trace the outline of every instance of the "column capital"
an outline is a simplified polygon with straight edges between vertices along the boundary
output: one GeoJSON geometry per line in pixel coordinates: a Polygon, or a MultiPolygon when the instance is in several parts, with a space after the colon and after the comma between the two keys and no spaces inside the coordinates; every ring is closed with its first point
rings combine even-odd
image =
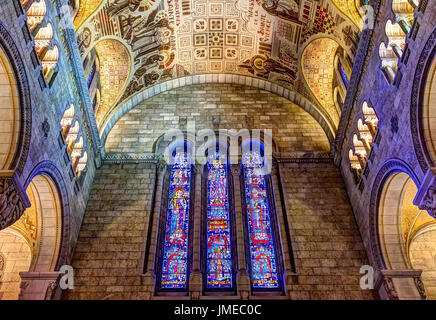
{"type": "Polygon", "coordinates": [[[382,299],[399,300],[413,300],[426,299],[426,292],[421,278],[422,270],[406,269],[408,270],[382,270],[381,269],[375,284],[375,289],[378,290],[382,299]]]}
{"type": "Polygon", "coordinates": [[[432,217],[436,218],[436,168],[431,166],[428,170],[420,186],[417,194],[413,202],[417,206],[422,210],[426,210],[432,217]]]}
{"type": "Polygon", "coordinates": [[[238,294],[242,300],[246,300],[249,299],[250,294],[251,290],[250,282],[250,278],[246,269],[242,268],[238,271],[237,276],[237,282],[238,294]]]}
{"type": "Polygon", "coordinates": [[[192,300],[199,300],[202,290],[202,275],[199,270],[195,270],[191,273],[189,283],[189,292],[192,300]]]}
{"type": "Polygon", "coordinates": [[[30,203],[25,192],[18,182],[14,171],[10,170],[1,170],[0,173],[0,230],[5,228],[11,225],[19,219],[27,207],[30,207],[30,203]]]}
{"type": "Polygon", "coordinates": [[[21,282],[19,300],[56,300],[60,298],[61,290],[59,286],[59,280],[61,276],[61,272],[54,271],[52,272],[20,272],[21,282]]]}

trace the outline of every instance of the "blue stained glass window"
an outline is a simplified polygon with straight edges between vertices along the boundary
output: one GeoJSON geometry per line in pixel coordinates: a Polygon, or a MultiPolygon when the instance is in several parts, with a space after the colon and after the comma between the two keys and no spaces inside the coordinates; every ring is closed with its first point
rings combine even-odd
{"type": "Polygon", "coordinates": [[[348,89],[349,83],[349,81],[347,73],[346,73],[344,68],[343,67],[343,66],[339,60],[338,65],[338,67],[341,77],[343,81],[343,82],[348,89]]]}
{"type": "Polygon", "coordinates": [[[207,251],[206,255],[207,259],[207,288],[230,288],[233,286],[232,282],[231,239],[228,188],[228,179],[227,160],[225,154],[217,150],[216,152],[208,156],[207,167],[207,251]]]}
{"type": "Polygon", "coordinates": [[[164,244],[161,277],[161,288],[166,289],[182,289],[187,287],[188,265],[188,248],[190,193],[191,171],[191,165],[192,161],[189,153],[183,152],[177,152],[173,157],[172,161],[169,191],[168,207],[166,220],[164,244]]]}
{"type": "Polygon", "coordinates": [[[243,154],[243,164],[245,183],[245,192],[247,208],[249,244],[251,263],[251,273],[252,284],[254,289],[276,289],[280,288],[277,259],[271,222],[271,209],[268,201],[268,197],[264,172],[263,158],[259,152],[254,151],[250,151],[243,154]]]}

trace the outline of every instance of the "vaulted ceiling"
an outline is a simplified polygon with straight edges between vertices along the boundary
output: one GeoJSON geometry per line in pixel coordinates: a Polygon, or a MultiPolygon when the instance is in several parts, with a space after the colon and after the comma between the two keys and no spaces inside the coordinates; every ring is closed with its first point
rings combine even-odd
{"type": "Polygon", "coordinates": [[[264,79],[300,93],[325,111],[327,120],[336,128],[339,117],[332,103],[332,58],[335,49],[341,46],[352,60],[359,38],[358,15],[354,0],[81,0],[79,10],[74,22],[83,59],[95,47],[103,68],[107,68],[101,72],[102,103],[96,116],[100,130],[108,119],[108,114],[123,103],[129,97],[157,83],[190,74],[225,73],[247,75],[264,79]]]}

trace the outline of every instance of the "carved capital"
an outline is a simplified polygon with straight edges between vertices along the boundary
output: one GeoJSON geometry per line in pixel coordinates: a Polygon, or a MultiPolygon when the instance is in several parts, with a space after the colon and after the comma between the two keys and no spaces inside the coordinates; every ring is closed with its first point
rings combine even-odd
{"type": "Polygon", "coordinates": [[[250,278],[246,270],[244,269],[240,269],[237,274],[237,280],[238,294],[242,300],[245,300],[249,299],[251,289],[250,286],[250,278]]]}
{"type": "Polygon", "coordinates": [[[414,200],[414,204],[418,206],[422,210],[426,210],[432,217],[436,218],[436,168],[431,167],[427,172],[424,178],[417,194],[414,200]]]}
{"type": "Polygon", "coordinates": [[[18,183],[14,171],[0,171],[0,230],[5,228],[11,225],[20,218],[26,208],[30,206],[30,203],[24,191],[18,183]]]}
{"type": "Polygon", "coordinates": [[[53,280],[48,283],[45,295],[45,300],[51,300],[54,298],[56,290],[59,286],[59,280],[57,279],[55,280],[53,280]]]}
{"type": "Polygon", "coordinates": [[[424,285],[421,278],[422,270],[416,270],[408,269],[406,270],[381,270],[375,286],[377,290],[383,289],[382,296],[388,299],[393,300],[427,299],[424,285]]]}
{"type": "Polygon", "coordinates": [[[202,277],[201,273],[197,270],[192,273],[189,282],[189,289],[190,295],[192,300],[197,300],[200,298],[202,289],[202,277]]]}
{"type": "Polygon", "coordinates": [[[233,164],[231,165],[232,171],[232,173],[235,178],[239,177],[241,169],[241,165],[239,164],[233,164]]]}

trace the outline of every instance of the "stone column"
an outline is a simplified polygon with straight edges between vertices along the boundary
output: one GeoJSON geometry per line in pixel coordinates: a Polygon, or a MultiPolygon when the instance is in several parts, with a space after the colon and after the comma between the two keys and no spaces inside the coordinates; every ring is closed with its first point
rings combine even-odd
{"type": "Polygon", "coordinates": [[[195,164],[195,169],[195,189],[194,188],[195,195],[190,199],[195,201],[194,208],[194,212],[190,213],[194,215],[193,224],[193,243],[192,272],[190,276],[189,285],[189,292],[192,300],[197,300],[200,298],[202,291],[202,274],[200,270],[200,248],[201,220],[201,215],[203,214],[201,205],[202,199],[202,179],[203,165],[199,164],[195,164]]]}
{"type": "Polygon", "coordinates": [[[11,225],[19,219],[27,207],[30,207],[30,203],[25,192],[19,183],[14,171],[8,170],[2,170],[0,173],[0,230],[6,228],[11,225]]]}
{"type": "Polygon", "coordinates": [[[59,286],[59,281],[61,274],[58,272],[20,272],[21,282],[20,289],[19,300],[56,300],[60,299],[61,293],[61,289],[59,286]]]}
{"type": "Polygon", "coordinates": [[[436,218],[436,168],[432,167],[427,172],[420,186],[417,194],[415,198],[413,203],[417,206],[422,210],[426,210],[432,217],[436,218]]]}
{"type": "Polygon", "coordinates": [[[413,270],[409,269],[407,270],[381,270],[375,284],[375,288],[379,293],[381,299],[390,300],[426,300],[426,295],[423,283],[421,278],[422,270],[413,270]]]}
{"type": "MultiPolygon", "coordinates": [[[[145,264],[143,272],[141,276],[141,283],[148,292],[149,297],[153,295],[155,281],[154,266],[154,261],[156,249],[156,238],[159,231],[158,225],[162,199],[162,190],[164,179],[166,164],[163,158],[158,158],[155,164],[154,173],[154,188],[150,205],[150,215],[148,220],[148,224],[144,255],[144,262],[145,264]]],[[[146,293],[142,294],[146,296],[146,293]]]]}
{"type": "Polygon", "coordinates": [[[241,200],[244,196],[244,192],[241,188],[241,179],[240,175],[242,174],[240,164],[232,164],[232,174],[234,189],[234,200],[236,229],[237,245],[238,258],[237,265],[237,272],[236,276],[237,280],[237,291],[239,296],[243,299],[248,299],[250,295],[250,278],[248,274],[248,270],[246,268],[245,245],[244,236],[244,225],[243,214],[247,214],[243,210],[241,203],[241,200]]]}
{"type": "Polygon", "coordinates": [[[287,194],[285,181],[282,179],[281,172],[284,166],[282,162],[273,162],[272,178],[274,197],[276,201],[277,214],[280,237],[282,240],[282,246],[283,250],[282,254],[283,260],[283,266],[285,273],[284,285],[289,298],[293,285],[297,283],[298,277],[296,270],[294,255],[292,251],[291,229],[289,223],[285,198],[287,194]]]}

